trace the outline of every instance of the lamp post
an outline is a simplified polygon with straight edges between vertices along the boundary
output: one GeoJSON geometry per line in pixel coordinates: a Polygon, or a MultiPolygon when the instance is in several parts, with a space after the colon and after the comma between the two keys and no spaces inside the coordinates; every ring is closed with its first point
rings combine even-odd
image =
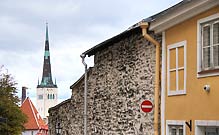
{"type": "Polygon", "coordinates": [[[61,135],[61,131],[62,129],[59,119],[57,119],[55,128],[56,132],[56,135],[61,135]]]}

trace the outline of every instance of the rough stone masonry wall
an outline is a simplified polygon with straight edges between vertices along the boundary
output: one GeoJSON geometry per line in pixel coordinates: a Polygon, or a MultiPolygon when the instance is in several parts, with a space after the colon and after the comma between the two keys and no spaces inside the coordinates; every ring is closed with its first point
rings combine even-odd
{"type": "MultiPolygon", "coordinates": [[[[153,111],[149,113],[143,113],[140,108],[140,103],[146,99],[153,101],[154,103],[154,90],[155,68],[155,46],[142,37],[141,32],[139,32],[120,40],[120,41],[96,53],[94,58],[95,64],[89,77],[88,90],[88,135],[153,135],[154,131],[153,126],[154,122],[153,115],[154,115],[153,111]]],[[[57,116],[62,120],[61,126],[65,128],[62,131],[62,135],[83,135],[83,109],[84,105],[83,92],[84,91],[83,82],[79,82],[78,87],[73,88],[71,101],[54,109],[50,112],[49,125],[52,131],[52,135],[55,135],[54,123],[57,116]]],[[[159,36],[155,38],[160,41],[161,37],[159,36]]]]}
{"type": "Polygon", "coordinates": [[[72,94],[72,98],[67,100],[56,106],[50,109],[49,118],[49,135],[56,135],[55,126],[58,122],[59,120],[60,124],[61,129],[62,127],[61,134],[62,135],[83,135],[83,108],[84,103],[83,94],[84,94],[83,87],[84,83],[80,83],[80,87],[75,88],[72,94]]]}
{"type": "MultiPolygon", "coordinates": [[[[93,101],[89,103],[90,116],[89,118],[90,122],[89,127],[89,134],[98,135],[153,135],[154,130],[153,127],[154,120],[153,117],[153,111],[150,113],[143,113],[140,108],[141,102],[146,99],[154,101],[154,90],[155,68],[155,46],[150,43],[143,38],[140,32],[128,37],[122,40],[103,50],[96,53],[94,58],[95,62],[93,72],[94,84],[92,89],[91,86],[88,90],[92,92],[90,96],[93,101]]],[[[160,40],[160,36],[156,39],[160,40]]]]}
{"type": "Polygon", "coordinates": [[[56,131],[55,128],[57,123],[60,122],[60,127],[61,127],[64,132],[65,130],[65,135],[72,135],[70,134],[71,132],[71,126],[72,120],[73,120],[71,115],[69,114],[73,113],[74,110],[72,108],[71,99],[69,99],[65,101],[52,108],[49,109],[49,117],[48,119],[49,123],[48,121],[49,131],[49,135],[56,135],[56,131]]]}
{"type": "MultiPolygon", "coordinates": [[[[83,124],[84,104],[84,78],[82,77],[76,84],[72,89],[72,94],[71,98],[63,102],[52,108],[50,108],[49,113],[49,135],[56,135],[55,126],[57,122],[57,119],[60,123],[60,127],[62,128],[61,133],[61,135],[83,135],[83,129],[84,125],[83,124]]],[[[90,82],[92,82],[90,79],[90,75],[92,72],[92,68],[91,70],[90,68],[88,78],[89,78],[89,82],[88,84],[90,88],[92,86],[90,82]]],[[[92,102],[92,100],[87,101],[90,102],[92,102]]]]}

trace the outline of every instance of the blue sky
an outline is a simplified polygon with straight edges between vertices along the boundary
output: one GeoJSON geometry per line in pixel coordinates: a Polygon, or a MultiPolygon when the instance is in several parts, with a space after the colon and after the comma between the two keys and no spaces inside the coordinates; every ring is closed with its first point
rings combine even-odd
{"type": "MultiPolygon", "coordinates": [[[[80,54],[92,47],[124,31],[134,24],[152,15],[172,6],[182,0],[109,0],[36,0],[21,0],[17,1],[11,0],[4,1],[1,1],[0,8],[0,64],[7,68],[9,73],[13,76],[18,84],[18,96],[21,97],[21,87],[24,86],[28,87],[28,95],[35,104],[36,90],[38,79],[41,80],[43,65],[43,60],[45,36],[45,31],[46,21],[49,25],[49,34],[50,50],[52,71],[53,81],[56,77],[59,93],[59,100],[60,102],[71,97],[71,92],[70,87],[84,72],[84,68],[81,62],[80,54]]],[[[89,66],[92,66],[92,58],[87,58],[86,60],[89,66]]]]}

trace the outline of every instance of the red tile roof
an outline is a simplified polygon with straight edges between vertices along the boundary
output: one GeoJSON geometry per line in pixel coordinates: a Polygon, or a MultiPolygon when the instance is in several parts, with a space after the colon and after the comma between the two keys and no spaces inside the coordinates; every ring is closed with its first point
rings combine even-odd
{"type": "Polygon", "coordinates": [[[41,129],[48,130],[48,125],[46,124],[45,123],[39,114],[29,97],[27,97],[22,104],[21,107],[22,112],[27,115],[28,119],[28,122],[24,124],[25,129],[30,130],[34,130],[34,129],[36,130],[41,129]]]}

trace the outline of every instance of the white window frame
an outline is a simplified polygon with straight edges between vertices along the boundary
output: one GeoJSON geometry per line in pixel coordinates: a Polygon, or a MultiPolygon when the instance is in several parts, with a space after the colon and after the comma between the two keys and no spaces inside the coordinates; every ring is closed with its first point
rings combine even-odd
{"type": "Polygon", "coordinates": [[[168,45],[167,50],[167,82],[168,96],[178,95],[182,95],[186,94],[186,57],[187,59],[186,53],[187,55],[186,51],[187,41],[185,41],[187,40],[183,41],[170,45],[168,45]],[[170,50],[172,49],[176,49],[176,70],[175,68],[176,72],[176,91],[171,91],[170,88],[170,73],[172,70],[172,69],[170,70],[170,50]],[[178,67],[178,49],[179,47],[183,47],[184,49],[184,67],[178,67]],[[178,71],[182,69],[184,69],[184,88],[183,90],[179,90],[178,85],[179,85],[178,82],[178,71]]]}
{"type": "Polygon", "coordinates": [[[187,121],[183,120],[166,120],[166,135],[169,135],[169,126],[183,126],[183,135],[186,135],[186,127],[185,122],[187,121]]]}
{"type": "Polygon", "coordinates": [[[210,16],[200,19],[197,22],[197,78],[212,76],[214,76],[219,75],[219,72],[206,73],[200,74],[200,73],[202,70],[201,63],[202,65],[202,38],[201,31],[202,33],[202,28],[201,24],[202,24],[209,21],[214,20],[218,18],[219,18],[219,13],[215,13],[217,14],[214,14],[210,16]]]}
{"type": "Polygon", "coordinates": [[[205,135],[203,134],[202,134],[202,130],[204,130],[200,127],[219,127],[219,121],[217,120],[195,120],[195,135],[205,135]]]}

